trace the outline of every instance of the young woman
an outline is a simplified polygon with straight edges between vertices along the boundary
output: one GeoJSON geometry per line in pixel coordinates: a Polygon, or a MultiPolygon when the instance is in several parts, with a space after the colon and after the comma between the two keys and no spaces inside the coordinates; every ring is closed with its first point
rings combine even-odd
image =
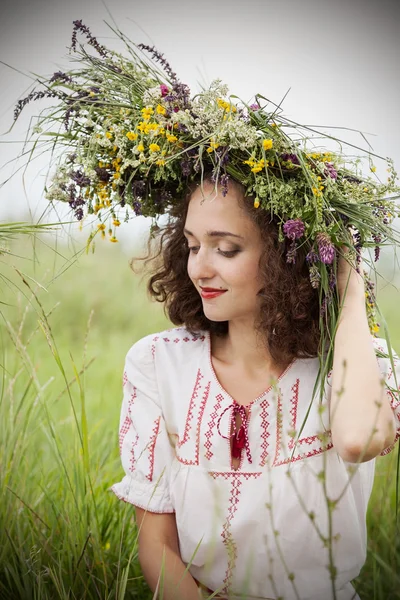
{"type": "Polygon", "coordinates": [[[319,365],[317,356],[320,340],[318,291],[310,286],[305,254],[299,247],[295,264],[287,262],[284,242],[279,241],[278,228],[268,213],[254,208],[254,200],[245,197],[242,186],[232,180],[226,196],[208,179],[204,184],[191,187],[183,204],[175,207],[174,217],[162,235],[159,264],[148,285],[154,298],[164,302],[171,321],[180,327],[151,335],[137,342],[127,354],[120,432],[120,448],[126,477],[112,488],[118,497],[134,505],[139,529],[139,559],[149,587],[154,591],[164,570],[164,598],[191,600],[217,592],[216,598],[346,600],[357,597],[350,582],[358,575],[366,556],[366,512],[374,475],[374,458],[392,448],[400,418],[400,403],[383,389],[382,376],[391,385],[394,375],[387,360],[377,360],[375,351],[386,343],[372,338],[366,317],[364,281],[343,255],[340,259],[337,285],[342,311],[335,338],[333,368],[324,382],[322,395],[315,389],[319,365]]]}
{"type": "Polygon", "coordinates": [[[374,474],[374,457],[389,450],[400,427],[400,407],[395,364],[382,341],[371,338],[379,330],[374,311],[373,284],[357,270],[364,250],[374,248],[377,261],[381,245],[400,245],[400,235],[391,225],[400,212],[396,203],[400,190],[393,161],[388,157],[384,183],[375,175],[377,155],[365,149],[366,164],[357,156],[344,156],[344,141],[284,117],[281,106],[256,93],[252,105],[231,94],[220,78],[193,95],[157,48],[131,42],[121,31],[116,33],[129,50],[127,56],[101,45],[79,19],[72,33],[73,70],[55,73],[15,105],[14,120],[31,100],[57,97],[57,107],[39,118],[32,134],[49,144],[58,166],[45,195],[52,202],[67,202],[79,222],[96,215],[99,221],[89,235],[88,246],[99,236],[116,243],[119,225],[137,214],[154,218],[167,213],[173,218],[160,237],[161,245],[149,287],[151,294],[165,305],[174,329],[148,336],[135,344],[127,354],[119,443],[126,477],[112,488],[117,496],[135,506],[139,530],[139,559],[150,588],[155,590],[161,573],[165,573],[165,600],[194,600],[204,593],[252,599],[348,600],[355,596],[350,581],[357,576],[366,556],[366,511],[374,474]],[[76,46],[78,33],[98,55],[76,46]],[[339,151],[327,149],[336,140],[339,151]]]}

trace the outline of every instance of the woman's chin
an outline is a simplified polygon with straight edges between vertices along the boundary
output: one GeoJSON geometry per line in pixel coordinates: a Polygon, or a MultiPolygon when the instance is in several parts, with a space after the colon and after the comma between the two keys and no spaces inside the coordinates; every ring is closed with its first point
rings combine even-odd
{"type": "Polygon", "coordinates": [[[207,310],[209,311],[204,310],[203,306],[203,311],[205,316],[209,321],[218,322],[224,322],[229,320],[229,316],[228,318],[226,314],[221,314],[220,312],[207,310]]]}

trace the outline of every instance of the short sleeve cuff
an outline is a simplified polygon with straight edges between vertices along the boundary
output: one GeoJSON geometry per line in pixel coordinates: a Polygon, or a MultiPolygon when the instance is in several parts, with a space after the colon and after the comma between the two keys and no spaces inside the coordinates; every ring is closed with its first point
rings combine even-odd
{"type": "Polygon", "coordinates": [[[153,482],[137,481],[131,477],[125,476],[122,481],[113,485],[110,489],[119,499],[149,511],[157,513],[171,513],[175,512],[170,499],[168,489],[159,484],[153,482]]]}

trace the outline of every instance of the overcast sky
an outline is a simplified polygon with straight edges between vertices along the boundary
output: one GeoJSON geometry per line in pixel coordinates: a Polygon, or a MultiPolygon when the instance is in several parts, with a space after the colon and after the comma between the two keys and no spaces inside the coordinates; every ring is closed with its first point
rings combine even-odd
{"type": "MultiPolygon", "coordinates": [[[[109,2],[110,16],[102,0],[14,0],[0,9],[0,59],[23,73],[17,72],[1,64],[0,133],[4,134],[11,124],[14,106],[19,97],[23,97],[31,81],[25,74],[50,75],[60,68],[68,68],[67,57],[74,19],[82,19],[101,43],[116,49],[120,49],[105,21],[112,23],[113,17],[121,30],[136,43],[154,44],[169,60],[179,79],[189,84],[193,92],[198,90],[197,82],[208,83],[218,77],[228,84],[231,92],[248,101],[258,92],[278,103],[290,87],[290,92],[283,105],[285,115],[300,123],[327,126],[351,127],[365,132],[376,153],[394,158],[396,167],[400,168],[400,68],[399,3],[394,1],[348,0],[253,0],[238,2],[234,0],[114,0],[109,2]]],[[[30,207],[38,215],[47,201],[40,199],[48,159],[42,158],[25,174],[26,196],[20,174],[0,190],[0,219],[21,218],[30,207]]],[[[18,154],[21,145],[9,142],[23,139],[31,117],[39,112],[41,103],[37,102],[25,112],[11,134],[0,137],[0,166],[18,154]]],[[[364,146],[361,137],[336,131],[336,135],[364,146]]],[[[385,177],[386,163],[377,161],[378,173],[385,177]]],[[[5,166],[0,171],[0,182],[11,170],[5,166]]]]}

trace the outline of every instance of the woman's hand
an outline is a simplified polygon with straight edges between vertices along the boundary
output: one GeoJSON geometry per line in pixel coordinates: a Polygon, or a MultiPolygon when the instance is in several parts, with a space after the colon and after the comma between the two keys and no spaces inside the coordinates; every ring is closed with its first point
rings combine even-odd
{"type": "Polygon", "coordinates": [[[344,300],[354,302],[359,302],[365,305],[365,286],[363,276],[357,271],[355,262],[351,257],[348,247],[342,245],[342,250],[343,254],[339,257],[337,277],[337,286],[341,305],[343,304],[344,300]]]}

